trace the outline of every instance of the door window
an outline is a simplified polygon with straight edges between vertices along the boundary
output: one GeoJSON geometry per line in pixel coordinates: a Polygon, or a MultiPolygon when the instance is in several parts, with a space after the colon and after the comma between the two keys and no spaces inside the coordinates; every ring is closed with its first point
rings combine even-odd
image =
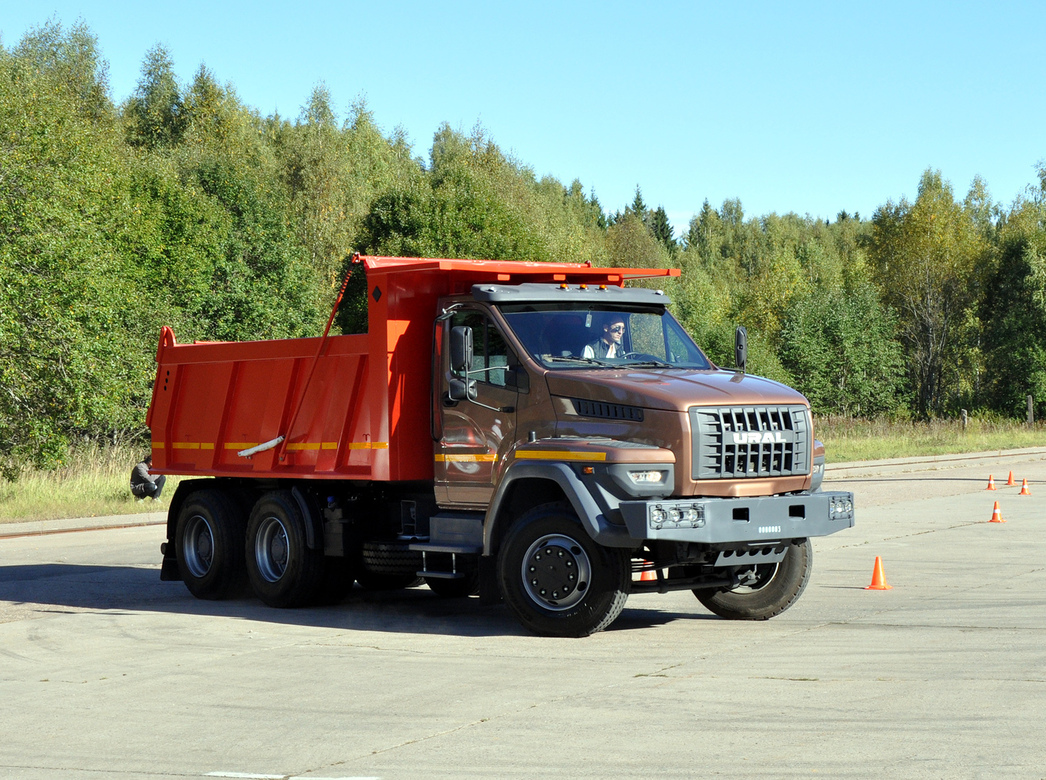
{"type": "Polygon", "coordinates": [[[454,314],[451,321],[452,327],[461,326],[471,327],[473,334],[473,357],[470,378],[479,382],[502,387],[506,386],[507,369],[510,363],[508,346],[501,334],[490,319],[480,312],[474,311],[462,311],[454,314]]]}

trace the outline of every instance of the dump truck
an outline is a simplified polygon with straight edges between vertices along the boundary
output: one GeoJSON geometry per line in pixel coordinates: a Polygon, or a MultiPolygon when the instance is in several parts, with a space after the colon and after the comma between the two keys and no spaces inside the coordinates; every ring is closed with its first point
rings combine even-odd
{"type": "Polygon", "coordinates": [[[854,525],[853,494],[821,490],[825,448],[815,439],[809,403],[797,390],[745,372],[746,338],[739,328],[735,355],[741,368],[721,369],[711,362],[670,312],[669,296],[652,285],[680,274],[677,269],[606,268],[583,264],[356,256],[349,272],[366,274],[367,333],[331,335],[336,306],[321,337],[241,342],[178,343],[171,328],[163,327],[156,356],[157,371],[149,413],[154,473],[184,476],[170,502],[160,578],[183,582],[197,598],[214,599],[252,593],[273,608],[340,602],[357,586],[373,590],[428,586],[437,598],[478,596],[483,604],[504,603],[523,626],[541,636],[584,636],[605,628],[621,614],[629,594],[691,590],[700,604],[724,618],[760,620],[776,616],[800,598],[811,576],[813,539],[854,525]]]}

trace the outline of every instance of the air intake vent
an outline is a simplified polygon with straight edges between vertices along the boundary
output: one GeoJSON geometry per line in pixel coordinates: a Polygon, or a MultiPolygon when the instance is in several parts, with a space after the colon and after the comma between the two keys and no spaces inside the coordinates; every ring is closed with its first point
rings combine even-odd
{"type": "Polygon", "coordinates": [[[642,422],[644,417],[642,408],[580,399],[572,399],[575,410],[579,416],[616,420],[642,422]]]}
{"type": "Polygon", "coordinates": [[[771,406],[761,407],[691,408],[689,412],[693,434],[693,479],[756,478],[809,474],[812,445],[812,435],[809,414],[805,406],[771,406]]]}

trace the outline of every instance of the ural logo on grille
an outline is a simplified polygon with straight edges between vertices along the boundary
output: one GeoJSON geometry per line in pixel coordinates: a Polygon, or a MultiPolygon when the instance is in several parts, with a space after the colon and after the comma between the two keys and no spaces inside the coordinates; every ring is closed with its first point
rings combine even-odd
{"type": "Polygon", "coordinates": [[[733,433],[732,436],[733,443],[738,445],[749,444],[783,444],[792,442],[790,437],[786,439],[781,431],[769,431],[761,432],[753,431],[751,432],[733,433]]]}

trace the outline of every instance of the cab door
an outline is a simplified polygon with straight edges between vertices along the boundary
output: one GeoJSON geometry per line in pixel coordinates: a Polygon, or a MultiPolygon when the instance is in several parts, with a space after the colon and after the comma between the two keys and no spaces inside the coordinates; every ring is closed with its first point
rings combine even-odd
{"type": "Polygon", "coordinates": [[[439,425],[435,446],[435,482],[437,501],[446,506],[486,507],[492,497],[499,462],[514,440],[518,392],[516,379],[520,364],[494,321],[483,311],[475,309],[458,309],[441,327],[440,372],[441,378],[438,402],[439,425]],[[452,328],[465,326],[472,329],[472,365],[467,377],[451,370],[448,344],[452,328]],[[475,381],[475,398],[471,400],[452,400],[448,389],[451,379],[475,381]]]}

